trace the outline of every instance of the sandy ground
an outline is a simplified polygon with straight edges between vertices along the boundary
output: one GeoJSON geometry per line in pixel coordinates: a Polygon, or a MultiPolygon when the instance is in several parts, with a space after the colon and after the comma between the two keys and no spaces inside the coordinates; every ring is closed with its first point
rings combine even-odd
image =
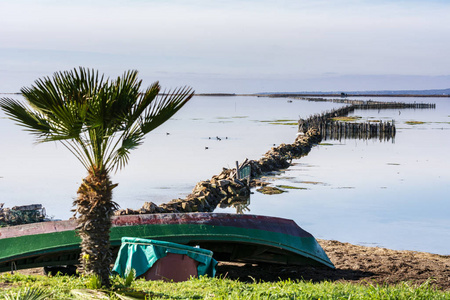
{"type": "Polygon", "coordinates": [[[221,263],[218,268],[218,273],[229,278],[251,281],[255,280],[274,281],[281,279],[300,279],[311,280],[315,282],[324,281],[338,281],[358,283],[380,283],[396,284],[403,281],[415,284],[421,284],[429,280],[432,285],[444,290],[450,290],[450,256],[445,256],[413,251],[397,251],[383,248],[358,246],[347,243],[325,240],[317,240],[335,266],[335,270],[324,267],[308,267],[265,265],[253,265],[221,263]]]}
{"type": "MultiPolygon", "coordinates": [[[[443,290],[450,290],[450,256],[445,256],[421,252],[405,251],[397,251],[383,248],[359,246],[336,241],[318,240],[321,245],[335,266],[335,270],[324,267],[310,267],[286,266],[267,264],[248,264],[220,262],[217,268],[217,276],[249,282],[258,281],[275,281],[287,279],[299,279],[310,280],[314,282],[327,281],[337,281],[368,284],[379,283],[397,284],[403,281],[418,285],[428,281],[434,286],[443,290]]],[[[37,269],[20,270],[19,273],[39,275],[43,274],[43,268],[35,268],[37,269]]],[[[0,288],[7,286],[9,284],[0,283],[0,288]]]]}

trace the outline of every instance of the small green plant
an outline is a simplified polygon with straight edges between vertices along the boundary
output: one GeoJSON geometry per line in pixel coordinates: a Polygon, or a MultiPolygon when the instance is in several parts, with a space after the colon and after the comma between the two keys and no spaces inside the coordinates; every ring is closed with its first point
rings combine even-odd
{"type": "Polygon", "coordinates": [[[5,299],[8,300],[42,300],[47,299],[50,297],[51,293],[49,293],[39,288],[30,288],[28,287],[26,288],[18,291],[17,293],[11,292],[9,294],[5,295],[5,299]]]}
{"type": "Polygon", "coordinates": [[[126,273],[125,283],[125,287],[130,287],[135,280],[136,278],[136,270],[132,268],[133,269],[129,269],[126,273]]]}
{"type": "Polygon", "coordinates": [[[103,288],[102,287],[102,281],[100,277],[101,276],[95,275],[90,275],[86,283],[86,287],[89,289],[94,289],[94,290],[103,288]]]}

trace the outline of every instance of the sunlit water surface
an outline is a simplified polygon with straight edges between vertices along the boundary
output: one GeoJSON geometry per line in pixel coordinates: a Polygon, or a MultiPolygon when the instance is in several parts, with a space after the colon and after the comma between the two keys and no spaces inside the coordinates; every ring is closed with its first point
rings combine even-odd
{"type": "MultiPolygon", "coordinates": [[[[325,141],[312,149],[308,156],[295,160],[293,166],[278,175],[266,178],[275,185],[287,185],[303,189],[291,189],[280,195],[264,195],[254,191],[250,200],[249,213],[291,218],[317,238],[331,239],[365,245],[381,246],[396,249],[425,251],[442,254],[450,254],[450,206],[449,202],[450,188],[450,100],[443,98],[379,98],[384,101],[423,102],[436,103],[436,109],[424,110],[384,110],[355,111],[354,115],[367,119],[395,120],[397,133],[394,141],[358,140],[325,141]],[[424,124],[408,125],[406,121],[420,121],[424,124]]],[[[158,204],[188,195],[198,181],[208,179],[221,172],[222,167],[233,168],[237,160],[258,159],[275,144],[293,143],[298,129],[295,125],[280,125],[342,106],[342,104],[296,100],[289,102],[285,99],[237,96],[233,97],[195,97],[172,119],[148,135],[144,144],[132,153],[130,163],[112,177],[119,185],[114,191],[114,199],[123,208],[140,208],[145,201],[152,201],[158,204]]],[[[23,131],[0,113],[0,138],[2,143],[0,161],[0,202],[4,202],[6,207],[35,203],[42,203],[51,217],[67,220],[78,187],[86,172],[78,161],[63,147],[57,144],[35,144],[32,136],[23,131]]],[[[233,208],[221,209],[216,212],[235,212],[233,208]]]]}

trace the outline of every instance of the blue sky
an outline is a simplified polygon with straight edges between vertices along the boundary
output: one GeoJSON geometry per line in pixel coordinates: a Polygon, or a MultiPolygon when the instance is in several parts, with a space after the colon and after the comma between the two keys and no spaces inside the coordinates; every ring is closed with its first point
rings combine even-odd
{"type": "Polygon", "coordinates": [[[96,68],[110,76],[116,76],[128,69],[137,69],[147,85],[158,79],[164,87],[171,88],[182,85],[192,85],[197,92],[232,92],[243,93],[281,91],[317,91],[450,88],[450,20],[450,1],[374,1],[352,0],[218,1],[154,1],[140,0],[92,1],[36,0],[32,1],[2,0],[0,4],[0,92],[16,92],[23,86],[28,86],[38,77],[79,66],[96,68]]]}

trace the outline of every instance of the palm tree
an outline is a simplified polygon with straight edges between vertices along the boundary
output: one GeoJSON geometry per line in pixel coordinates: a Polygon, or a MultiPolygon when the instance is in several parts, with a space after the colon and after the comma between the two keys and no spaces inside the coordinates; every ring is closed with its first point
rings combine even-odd
{"type": "Polygon", "coordinates": [[[118,185],[111,182],[109,174],[125,166],[129,159],[129,152],[143,143],[144,136],[173,116],[195,94],[189,86],[160,94],[160,84],[156,82],[144,91],[140,90],[142,81],[137,79],[138,71],[128,71],[115,80],[105,79],[98,71],[81,68],[73,70],[55,73],[52,78],[46,77],[35,81],[35,85],[21,90],[27,104],[8,98],[0,98],[0,106],[9,118],[15,121],[36,137],[37,142],[47,142],[58,141],[73,153],[86,169],[88,174],[78,189],[73,211],[77,217],[77,232],[82,239],[80,261],[86,273],[100,276],[104,285],[109,285],[109,267],[113,260],[109,240],[111,224],[111,217],[118,206],[112,199],[112,190],[118,185]]]}

